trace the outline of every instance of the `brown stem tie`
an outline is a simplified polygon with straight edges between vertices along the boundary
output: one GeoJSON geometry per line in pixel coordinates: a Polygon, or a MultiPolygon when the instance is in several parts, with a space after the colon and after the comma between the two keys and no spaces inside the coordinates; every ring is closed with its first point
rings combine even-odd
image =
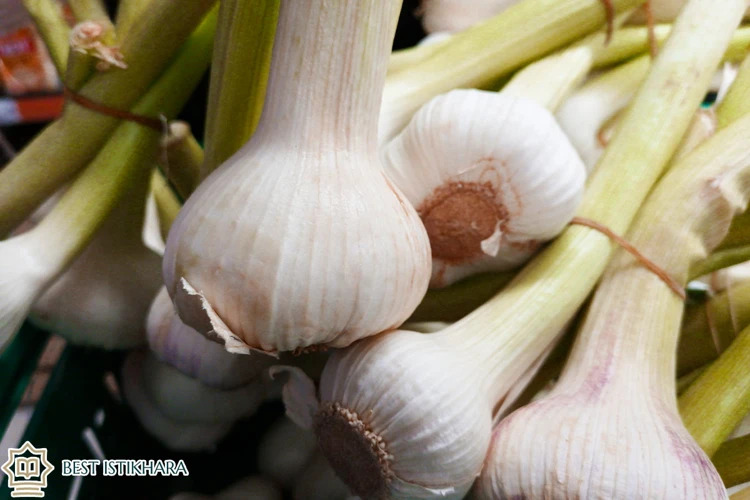
{"type": "Polygon", "coordinates": [[[160,132],[164,132],[164,123],[159,119],[133,113],[129,111],[109,107],[109,106],[96,102],[77,93],[65,86],[63,91],[65,98],[81,106],[99,113],[119,119],[133,122],[160,132]]]}
{"type": "Polygon", "coordinates": [[[657,276],[661,280],[677,295],[684,301],[686,298],[686,293],[683,287],[671,276],[668,273],[645,256],[637,249],[626,240],[607,227],[593,220],[581,217],[574,217],[569,224],[573,224],[585,226],[600,232],[608,237],[637,259],[641,264],[657,276]]]}
{"type": "Polygon", "coordinates": [[[607,30],[606,31],[605,45],[608,45],[612,38],[614,31],[615,17],[616,13],[612,0],[600,0],[604,7],[606,15],[607,30]]]}

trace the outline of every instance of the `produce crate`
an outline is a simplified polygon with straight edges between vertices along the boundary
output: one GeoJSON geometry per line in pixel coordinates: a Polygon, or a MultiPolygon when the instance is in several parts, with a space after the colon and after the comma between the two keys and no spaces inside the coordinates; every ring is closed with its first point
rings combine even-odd
{"type": "MultiPolygon", "coordinates": [[[[260,437],[284,410],[280,402],[268,402],[252,417],[239,422],[213,453],[179,453],[168,450],[143,430],[132,412],[120,398],[117,387],[123,353],[67,345],[56,365],[20,442],[28,441],[37,448],[47,448],[49,461],[56,468],[49,476],[44,498],[55,500],[72,499],[99,500],[103,499],[162,500],[177,492],[187,491],[215,493],[238,479],[257,471],[256,450],[260,437]],[[161,477],[106,477],[101,475],[78,478],[61,474],[62,459],[88,459],[101,458],[96,451],[97,445],[106,459],[139,459],[184,460],[190,476],[161,477]]],[[[0,359],[0,430],[3,434],[24,393],[48,338],[48,334],[26,324],[23,329],[0,359]]],[[[6,477],[0,486],[0,499],[11,499],[6,477]]],[[[7,457],[2,456],[0,462],[4,463],[7,457]]]]}

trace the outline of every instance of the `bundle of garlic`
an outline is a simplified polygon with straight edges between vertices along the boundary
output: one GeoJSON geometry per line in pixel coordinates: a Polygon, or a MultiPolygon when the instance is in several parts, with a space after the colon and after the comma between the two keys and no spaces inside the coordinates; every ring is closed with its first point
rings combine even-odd
{"type": "MultiPolygon", "coordinates": [[[[493,410],[502,404],[510,389],[544,356],[596,283],[614,247],[606,237],[587,228],[571,227],[529,264],[505,290],[470,315],[438,333],[427,336],[398,330],[365,340],[333,354],[322,376],[319,403],[312,384],[294,376],[286,396],[288,414],[300,423],[314,428],[327,459],[353,492],[364,498],[426,498],[465,493],[480,472],[490,440],[493,410]]],[[[710,83],[710,79],[740,19],[740,0],[722,12],[706,16],[707,0],[695,0],[691,15],[676,22],[672,35],[633,102],[591,180],[578,215],[590,218],[618,233],[625,232],[643,200],[676,149],[710,83]]]]}
{"type": "MultiPolygon", "coordinates": [[[[536,497],[544,492],[556,498],[666,498],[679,497],[689,490],[691,498],[724,498],[726,492],[715,469],[682,423],[677,411],[674,371],[676,346],[683,306],[679,296],[648,269],[634,264],[633,257],[622,251],[611,262],[591,306],[560,380],[547,396],[515,412],[497,426],[485,465],[477,485],[477,498],[536,497]]],[[[681,286],[686,284],[690,265],[707,255],[726,233],[733,214],[744,210],[750,197],[750,154],[740,145],[750,134],[750,116],[737,122],[673,165],[649,198],[628,235],[628,240],[646,255],[654,256],[656,264],[681,286]],[[683,246],[672,242],[692,242],[683,246]]],[[[699,2],[691,2],[685,16],[705,13],[699,2]]]]}
{"type": "Polygon", "coordinates": [[[240,480],[214,495],[208,495],[193,493],[180,493],[172,496],[169,500],[281,500],[283,497],[282,493],[276,485],[262,476],[249,476],[240,480]]]}
{"type": "Polygon", "coordinates": [[[218,335],[230,351],[247,352],[252,348],[268,351],[292,350],[315,345],[345,346],[355,340],[397,327],[412,313],[426,291],[430,269],[429,244],[416,212],[381,171],[376,149],[377,116],[390,45],[393,37],[395,1],[334,4],[317,0],[303,3],[282,2],[274,45],[268,88],[260,125],[248,143],[201,184],[181,211],[170,232],[163,264],[165,282],[182,321],[202,333],[218,335]],[[299,65],[305,65],[305,78],[300,77],[299,65]]]}

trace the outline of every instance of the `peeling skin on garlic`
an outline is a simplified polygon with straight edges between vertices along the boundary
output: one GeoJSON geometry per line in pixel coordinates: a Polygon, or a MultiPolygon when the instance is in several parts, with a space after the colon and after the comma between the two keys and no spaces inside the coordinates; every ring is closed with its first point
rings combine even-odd
{"type": "Polygon", "coordinates": [[[385,148],[383,155],[389,175],[417,209],[429,236],[433,260],[432,287],[443,287],[472,274],[510,269],[524,263],[546,241],[555,237],[571,220],[583,194],[586,170],[577,153],[549,111],[528,99],[478,90],[454,90],[430,101],[417,112],[407,127],[385,148]]]}
{"type": "Polygon", "coordinates": [[[377,150],[377,119],[395,26],[393,19],[400,4],[397,0],[348,2],[313,1],[281,3],[263,117],[253,138],[207,178],[185,204],[170,231],[163,263],[164,280],[181,320],[204,335],[221,337],[230,351],[247,352],[251,347],[272,353],[314,346],[343,347],[359,339],[398,327],[413,313],[427,289],[431,263],[428,238],[415,210],[384,174],[377,150]]]}

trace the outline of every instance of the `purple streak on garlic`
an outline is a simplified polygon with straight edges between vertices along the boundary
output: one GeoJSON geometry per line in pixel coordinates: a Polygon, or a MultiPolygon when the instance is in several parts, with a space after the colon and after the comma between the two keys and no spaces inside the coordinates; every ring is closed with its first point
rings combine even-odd
{"type": "Polygon", "coordinates": [[[255,352],[248,356],[239,355],[228,352],[223,345],[208,339],[183,323],[175,311],[166,289],[162,288],[155,298],[148,316],[146,329],[150,348],[159,359],[184,374],[199,381],[207,386],[219,389],[231,389],[243,386],[261,378],[265,370],[273,364],[275,358],[255,352]]]}
{"type": "Polygon", "coordinates": [[[533,255],[545,241],[552,239],[570,222],[582,198],[586,174],[583,163],[550,112],[528,99],[479,90],[455,90],[431,100],[416,113],[407,127],[386,147],[383,155],[390,176],[417,210],[426,228],[430,240],[433,262],[431,287],[443,287],[475,273],[505,270],[519,266],[533,255]]]}
{"type": "Polygon", "coordinates": [[[304,2],[282,2],[264,111],[257,132],[243,148],[206,179],[187,202],[170,231],[163,266],[165,282],[182,320],[202,334],[220,337],[229,350],[248,353],[251,347],[271,352],[292,350],[314,345],[345,346],[358,339],[395,328],[408,318],[424,295],[429,280],[430,266],[429,241],[415,210],[382,171],[377,152],[377,119],[399,1],[336,2],[312,0],[304,2]]]}

